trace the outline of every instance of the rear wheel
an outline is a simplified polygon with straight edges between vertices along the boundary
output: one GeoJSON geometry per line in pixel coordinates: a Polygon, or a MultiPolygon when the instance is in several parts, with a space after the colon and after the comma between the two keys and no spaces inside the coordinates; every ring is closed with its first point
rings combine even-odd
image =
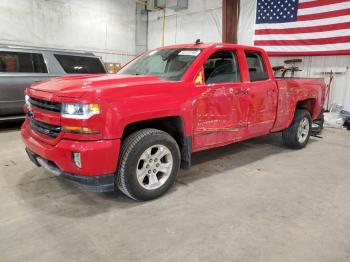
{"type": "Polygon", "coordinates": [[[117,175],[117,187],[126,195],[136,200],[150,200],[158,197],[165,193],[171,186],[174,182],[180,166],[180,150],[174,138],[162,131],[154,129],[144,129],[131,134],[122,144],[122,146],[117,175]]]}
{"type": "Polygon", "coordinates": [[[309,139],[311,132],[312,122],[310,114],[307,110],[297,109],[292,123],[290,127],[286,129],[282,132],[282,137],[284,145],[290,148],[295,149],[300,149],[306,146],[307,143],[309,139]]]}

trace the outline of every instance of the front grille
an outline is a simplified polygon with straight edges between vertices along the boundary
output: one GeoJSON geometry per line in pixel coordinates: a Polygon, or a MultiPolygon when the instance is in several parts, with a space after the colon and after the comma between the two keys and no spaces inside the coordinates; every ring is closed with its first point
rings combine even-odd
{"type": "Polygon", "coordinates": [[[33,130],[52,138],[56,138],[58,136],[61,131],[61,126],[58,126],[45,123],[36,120],[31,117],[30,118],[30,124],[33,130]]]}
{"type": "Polygon", "coordinates": [[[31,97],[30,96],[29,101],[31,105],[32,106],[41,109],[54,112],[60,112],[61,110],[61,105],[60,103],[48,101],[31,97]]]}

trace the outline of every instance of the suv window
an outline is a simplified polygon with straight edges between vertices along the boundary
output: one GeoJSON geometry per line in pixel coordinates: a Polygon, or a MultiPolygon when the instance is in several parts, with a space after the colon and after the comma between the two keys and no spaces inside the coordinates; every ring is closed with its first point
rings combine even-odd
{"type": "Polygon", "coordinates": [[[266,68],[264,64],[264,62],[260,54],[256,52],[252,52],[246,51],[248,52],[245,52],[248,65],[249,69],[250,81],[257,81],[266,80],[269,78],[267,72],[266,73],[266,68]]]}
{"type": "Polygon", "coordinates": [[[54,55],[66,73],[71,74],[93,74],[106,73],[106,72],[100,60],[100,59],[93,57],[75,56],[71,55],[66,55],[56,54],[54,55]]]}
{"type": "Polygon", "coordinates": [[[15,52],[0,51],[0,72],[23,73],[48,73],[47,68],[42,54],[33,53],[15,52]]]}
{"type": "Polygon", "coordinates": [[[204,67],[205,80],[206,84],[220,83],[231,82],[240,82],[240,75],[238,67],[236,55],[230,51],[221,51],[216,53],[215,53],[205,62],[204,67]]]}

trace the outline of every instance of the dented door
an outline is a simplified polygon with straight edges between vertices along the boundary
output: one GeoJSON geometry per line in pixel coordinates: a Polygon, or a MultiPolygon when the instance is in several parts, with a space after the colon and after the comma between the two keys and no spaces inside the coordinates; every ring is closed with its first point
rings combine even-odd
{"type": "Polygon", "coordinates": [[[193,144],[194,150],[205,149],[222,144],[226,144],[241,140],[243,134],[242,130],[246,129],[247,125],[247,113],[249,103],[246,95],[242,90],[242,84],[238,62],[235,50],[220,50],[211,55],[204,64],[195,81],[198,81],[194,88],[195,95],[193,120],[193,144]]]}
{"type": "Polygon", "coordinates": [[[195,150],[197,149],[208,148],[215,145],[229,143],[241,140],[242,132],[247,126],[247,111],[249,100],[246,95],[242,93],[242,85],[239,83],[225,83],[227,84],[205,85],[198,87],[200,93],[194,107],[194,138],[193,145],[195,150]]]}

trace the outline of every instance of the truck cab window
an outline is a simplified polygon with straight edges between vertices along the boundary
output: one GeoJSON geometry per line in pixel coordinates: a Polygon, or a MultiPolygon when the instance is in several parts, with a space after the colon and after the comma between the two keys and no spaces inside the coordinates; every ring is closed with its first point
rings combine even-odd
{"type": "Polygon", "coordinates": [[[123,75],[150,75],[159,77],[161,79],[172,81],[177,81],[181,79],[193,62],[201,52],[201,49],[183,48],[165,48],[167,49],[154,50],[146,53],[133,61],[118,72],[118,74],[123,75]]]}
{"type": "Polygon", "coordinates": [[[47,68],[43,58],[42,54],[32,53],[16,52],[12,52],[0,51],[0,72],[11,73],[47,73],[47,68]]]}
{"type": "Polygon", "coordinates": [[[240,76],[237,62],[236,55],[229,51],[221,51],[216,53],[215,53],[205,62],[204,67],[205,80],[206,84],[222,83],[233,82],[240,82],[240,76]]]}
{"type": "Polygon", "coordinates": [[[252,82],[257,81],[266,80],[269,78],[265,68],[264,62],[260,54],[256,52],[251,52],[247,51],[249,52],[245,52],[246,56],[247,63],[248,63],[250,79],[252,82]]]}

